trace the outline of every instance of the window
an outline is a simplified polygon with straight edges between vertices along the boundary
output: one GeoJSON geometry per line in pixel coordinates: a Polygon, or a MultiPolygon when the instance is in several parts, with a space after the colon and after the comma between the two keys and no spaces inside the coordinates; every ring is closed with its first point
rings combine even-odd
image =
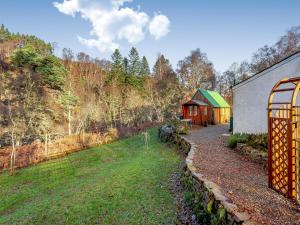
{"type": "Polygon", "coordinates": [[[198,106],[194,106],[194,116],[197,116],[198,114],[198,106]]]}
{"type": "Polygon", "coordinates": [[[207,107],[203,107],[203,115],[206,116],[207,116],[207,107]]]}
{"type": "Polygon", "coordinates": [[[193,106],[189,106],[189,116],[192,116],[193,114],[193,106]]]}

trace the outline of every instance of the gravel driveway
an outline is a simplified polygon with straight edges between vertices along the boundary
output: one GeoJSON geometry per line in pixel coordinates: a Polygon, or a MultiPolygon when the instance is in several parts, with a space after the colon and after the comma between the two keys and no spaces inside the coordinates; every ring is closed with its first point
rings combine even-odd
{"type": "Polygon", "coordinates": [[[300,206],[295,205],[289,200],[280,195],[274,191],[268,188],[268,184],[267,171],[260,165],[226,147],[225,148],[226,132],[228,135],[228,125],[215,125],[204,128],[193,129],[191,134],[186,137],[198,145],[198,151],[196,152],[194,164],[201,174],[221,187],[225,195],[243,211],[247,211],[251,215],[251,219],[260,224],[272,224],[276,225],[287,224],[300,224],[300,206]]]}

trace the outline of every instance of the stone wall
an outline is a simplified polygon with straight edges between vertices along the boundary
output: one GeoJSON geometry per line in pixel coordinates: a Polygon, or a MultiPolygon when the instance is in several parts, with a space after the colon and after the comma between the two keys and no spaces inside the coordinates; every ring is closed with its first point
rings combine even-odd
{"type": "Polygon", "coordinates": [[[170,135],[166,139],[160,130],[159,134],[162,141],[174,143],[182,153],[186,155],[186,159],[185,161],[186,165],[181,177],[181,182],[185,191],[184,196],[185,200],[193,211],[196,220],[201,224],[246,224],[256,224],[251,222],[248,213],[240,212],[238,208],[235,204],[230,203],[229,199],[223,194],[220,187],[214,183],[204,178],[202,174],[198,173],[193,163],[194,155],[197,148],[195,144],[184,137],[176,134],[170,135]]]}

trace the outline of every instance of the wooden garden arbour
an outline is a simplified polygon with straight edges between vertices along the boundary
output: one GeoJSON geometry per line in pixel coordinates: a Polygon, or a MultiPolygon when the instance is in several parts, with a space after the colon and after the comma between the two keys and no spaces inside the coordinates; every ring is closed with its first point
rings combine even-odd
{"type": "Polygon", "coordinates": [[[299,182],[300,178],[300,131],[300,106],[296,105],[296,101],[300,86],[300,77],[293,78],[280,80],[273,88],[270,94],[268,102],[268,165],[269,187],[279,192],[285,196],[298,202],[300,202],[300,186],[299,182]],[[284,100],[275,102],[274,99],[275,95],[280,95],[285,97],[288,101],[284,100]]]}

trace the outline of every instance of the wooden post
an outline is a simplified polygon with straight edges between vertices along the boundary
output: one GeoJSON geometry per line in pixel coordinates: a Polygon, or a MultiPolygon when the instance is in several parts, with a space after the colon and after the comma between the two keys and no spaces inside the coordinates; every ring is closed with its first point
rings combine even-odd
{"type": "Polygon", "coordinates": [[[272,188],[272,179],[273,181],[272,174],[272,142],[271,144],[272,136],[271,138],[272,132],[272,126],[271,128],[272,122],[272,117],[271,119],[270,114],[271,110],[268,109],[268,184],[269,188],[272,188]]]}
{"type": "Polygon", "coordinates": [[[287,135],[288,149],[288,168],[288,197],[292,199],[293,198],[292,193],[293,188],[292,187],[293,179],[292,162],[292,156],[293,158],[292,151],[292,123],[291,116],[288,120],[288,131],[287,135]]]}

